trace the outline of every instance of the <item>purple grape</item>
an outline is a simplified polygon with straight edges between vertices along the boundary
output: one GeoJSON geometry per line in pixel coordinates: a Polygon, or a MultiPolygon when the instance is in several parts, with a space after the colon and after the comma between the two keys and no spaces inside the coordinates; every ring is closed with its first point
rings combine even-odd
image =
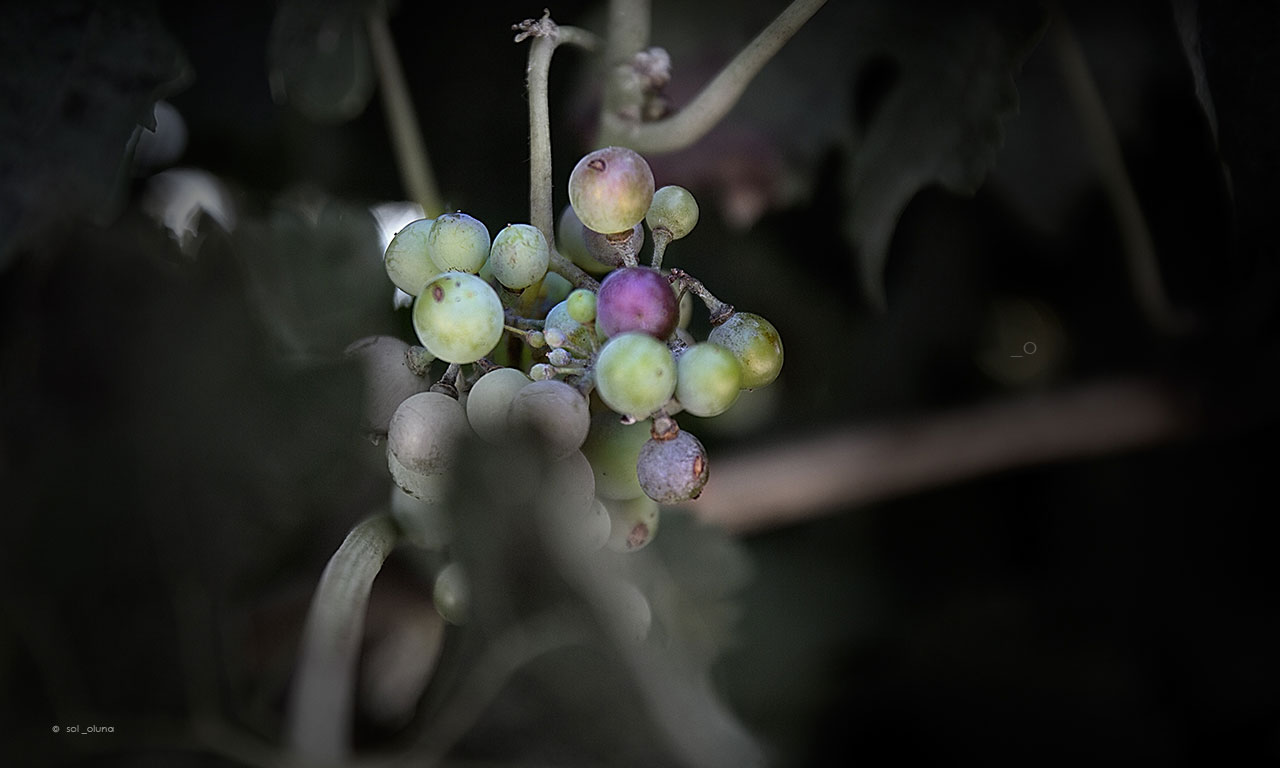
{"type": "Polygon", "coordinates": [[[664,341],[675,329],[679,315],[679,306],[668,280],[657,271],[646,267],[631,267],[616,270],[605,277],[598,291],[596,321],[599,331],[607,338],[628,332],[642,332],[664,341]]]}
{"type": "Polygon", "coordinates": [[[708,464],[706,450],[698,439],[686,431],[680,430],[667,440],[651,439],[642,446],[637,463],[637,475],[640,486],[648,497],[662,504],[673,504],[697,498],[708,480],[708,464]]]}

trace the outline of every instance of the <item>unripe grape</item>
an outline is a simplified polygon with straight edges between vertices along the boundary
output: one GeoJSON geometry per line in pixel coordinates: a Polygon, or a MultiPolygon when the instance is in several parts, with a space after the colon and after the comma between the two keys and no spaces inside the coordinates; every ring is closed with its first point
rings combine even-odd
{"type": "Polygon", "coordinates": [[[506,227],[494,238],[489,261],[494,277],[504,286],[512,290],[521,290],[536,282],[544,276],[548,267],[550,250],[545,238],[537,228],[527,224],[513,224],[506,227]]]}
{"type": "Polygon", "coordinates": [[[388,444],[385,452],[389,472],[395,485],[406,494],[424,503],[437,504],[443,500],[448,489],[448,476],[435,471],[428,473],[409,469],[395,457],[388,444]]]}
{"type": "MultiPolygon", "coordinates": [[[[694,298],[692,292],[686,291],[679,293],[679,305],[677,329],[687,329],[692,319],[694,307],[694,298]]],[[[678,285],[673,284],[673,291],[679,291],[678,285]]]]}
{"type": "Polygon", "coordinates": [[[727,410],[737,399],[741,391],[742,369],[732,352],[710,341],[691,345],[677,360],[677,383],[676,396],[685,410],[696,416],[705,417],[717,416],[727,410]]]}
{"type": "Polygon", "coordinates": [[[413,296],[417,296],[421,291],[423,286],[442,271],[430,257],[428,244],[429,234],[435,219],[419,219],[408,224],[395,234],[387,248],[384,257],[384,267],[389,277],[398,288],[413,296]]]}
{"type": "Polygon", "coordinates": [[[570,293],[566,300],[566,308],[570,317],[576,322],[583,324],[594,322],[597,310],[597,297],[595,293],[586,289],[577,289],[570,293]]]}
{"type": "Polygon", "coordinates": [[[548,356],[548,363],[556,367],[564,367],[570,364],[572,357],[568,350],[561,348],[552,349],[548,356]]]}
{"type": "Polygon", "coordinates": [[[515,395],[511,404],[508,418],[512,428],[529,427],[544,437],[546,450],[553,459],[559,459],[579,450],[586,438],[590,425],[590,416],[586,399],[574,388],[559,380],[535,381],[520,389],[515,395]]]}
{"type": "Polygon", "coordinates": [[[352,343],[345,351],[346,356],[359,361],[364,381],[362,426],[364,430],[377,434],[386,434],[391,417],[398,405],[409,396],[428,389],[429,383],[410,369],[406,355],[410,345],[397,338],[383,335],[367,337],[352,343]]]}
{"type": "Polygon", "coordinates": [[[477,276],[461,272],[449,272],[441,275],[424,287],[423,292],[414,303],[413,320],[414,329],[423,345],[438,358],[451,363],[471,363],[490,353],[501,338],[505,320],[502,304],[492,287],[477,276]]]}
{"type": "Polygon", "coordinates": [[[489,256],[490,248],[490,236],[485,224],[465,213],[457,212],[444,214],[436,219],[430,231],[428,242],[430,258],[443,270],[456,270],[476,274],[489,256]]]}
{"type": "MultiPolygon", "coordinates": [[[[393,518],[404,533],[406,538],[415,545],[432,550],[441,550],[451,541],[452,533],[449,520],[443,504],[438,501],[426,501],[409,494],[397,485],[393,485],[391,490],[390,511],[393,518]]],[[[444,476],[434,476],[440,480],[444,481],[444,476]]]]}
{"type": "Polygon", "coordinates": [[[620,147],[608,147],[591,152],[580,159],[571,173],[569,184],[570,202],[577,216],[586,227],[597,232],[610,233],[626,231],[642,221],[652,201],[655,185],[651,170],[644,158],[632,150],[620,147]]]}
{"type": "Polygon", "coordinates": [[[557,246],[560,253],[566,256],[576,265],[593,275],[602,275],[612,270],[614,266],[597,260],[588,253],[584,238],[585,229],[570,205],[565,207],[558,222],[557,229],[557,246]]]}
{"type": "Polygon", "coordinates": [[[630,552],[638,550],[649,544],[657,532],[660,515],[660,506],[646,495],[634,499],[622,500],[603,500],[611,520],[611,532],[607,545],[609,549],[618,552],[630,552]]]}
{"type": "Polygon", "coordinates": [[[596,321],[599,331],[606,337],[634,331],[648,334],[657,339],[666,339],[676,327],[679,316],[679,306],[669,281],[656,270],[646,267],[621,268],[609,274],[601,284],[597,298],[596,321]]]}
{"type": "Polygon", "coordinates": [[[491,444],[499,444],[509,438],[509,425],[508,416],[511,403],[519,390],[531,383],[530,378],[515,368],[499,368],[482,375],[470,389],[466,407],[467,416],[472,428],[480,438],[491,444]]]}
{"type": "Polygon", "coordinates": [[[736,312],[723,322],[711,330],[708,341],[726,348],[737,358],[742,368],[742,388],[751,389],[769,384],[778,376],[783,364],[783,348],[779,334],[775,327],[761,316],[745,312],[736,312]]]}
{"type": "Polygon", "coordinates": [[[588,513],[582,525],[579,535],[584,547],[589,550],[599,550],[606,545],[610,537],[612,526],[611,519],[603,501],[595,497],[588,513]]]}
{"type": "Polygon", "coordinates": [[[580,527],[590,522],[595,501],[594,490],[594,476],[589,462],[581,452],[575,450],[548,465],[534,501],[545,531],[556,537],[578,539],[581,535],[580,527]]]}
{"type": "Polygon", "coordinates": [[[599,409],[592,413],[591,426],[581,450],[590,461],[595,476],[597,496],[607,499],[629,499],[645,496],[637,477],[636,466],[641,448],[649,438],[651,422],[647,419],[633,424],[624,424],[617,414],[608,409],[599,409]]]}
{"type": "Polygon", "coordinates": [[[554,379],[556,374],[554,367],[545,363],[538,363],[530,367],[529,377],[534,381],[546,381],[554,379]]]}
{"type": "Polygon", "coordinates": [[[409,397],[397,408],[390,421],[388,435],[388,448],[395,458],[408,469],[428,475],[443,474],[453,463],[456,447],[468,429],[465,412],[457,400],[439,392],[422,392],[409,397]]]}
{"type": "Polygon", "coordinates": [[[649,602],[642,592],[632,582],[609,577],[600,587],[598,594],[602,610],[621,637],[629,642],[640,643],[647,637],[652,621],[652,612],[649,602]]]}
{"type": "Polygon", "coordinates": [[[595,261],[615,267],[620,267],[627,263],[629,254],[634,264],[644,242],[644,229],[641,224],[637,224],[627,232],[607,234],[600,233],[584,228],[583,237],[585,246],[588,253],[595,261]]]}
{"type": "Polygon", "coordinates": [[[614,337],[605,344],[598,355],[595,366],[597,389],[602,400],[611,408],[619,413],[641,420],[663,406],[671,397],[676,387],[676,372],[674,359],[664,343],[646,334],[630,331],[614,337]]]}
{"type": "Polygon", "coordinates": [[[688,190],[680,186],[670,185],[657,189],[645,218],[651,229],[665,229],[673,240],[682,238],[691,232],[699,219],[699,209],[696,201],[688,190]]]}
{"type": "Polygon", "coordinates": [[[697,498],[709,477],[708,461],[705,449],[698,439],[685,430],[679,430],[675,436],[664,440],[651,439],[641,449],[637,465],[637,474],[640,485],[650,499],[663,504],[672,504],[697,498]]]}
{"type": "Polygon", "coordinates": [[[536,317],[542,317],[556,304],[565,300],[573,289],[573,285],[561,275],[548,269],[543,276],[539,290],[535,310],[532,314],[536,317]]]}
{"type": "Polygon", "coordinates": [[[594,348],[594,332],[590,327],[576,321],[569,314],[567,300],[559,303],[548,312],[544,322],[544,337],[548,345],[555,348],[566,347],[586,352],[594,348]]]}
{"type": "Polygon", "coordinates": [[[436,577],[433,588],[433,600],[436,610],[446,622],[456,625],[464,624],[469,617],[471,597],[469,580],[459,563],[453,562],[445,566],[436,577]]]}

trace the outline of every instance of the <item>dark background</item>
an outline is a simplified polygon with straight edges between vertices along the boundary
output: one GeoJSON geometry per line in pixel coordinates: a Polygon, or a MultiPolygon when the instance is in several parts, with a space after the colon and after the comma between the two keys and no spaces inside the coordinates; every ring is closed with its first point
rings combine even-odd
{"type": "MultiPolygon", "coordinates": [[[[884,422],[1127,374],[1167,383],[1190,396],[1199,418],[1192,435],[1142,450],[999,473],[739,539],[754,566],[734,635],[712,670],[719,689],[780,765],[901,760],[1148,761],[1169,764],[1280,759],[1275,649],[1280,633],[1271,584],[1277,421],[1277,244],[1272,216],[1280,66],[1274,44],[1280,11],[1254,3],[1206,4],[1179,18],[1168,3],[1070,4],[1066,10],[1097,79],[1153,237],[1170,300],[1196,321],[1180,335],[1154,331],[1134,300],[1117,231],[1037,15],[996,4],[957,9],[925,3],[897,15],[878,61],[845,23],[868,4],[831,2],[766,71],[718,132],[676,158],[651,157],[658,182],[688,185],[702,203],[702,222],[668,254],[731,302],[770,317],[787,343],[787,365],[746,432],[704,425],[713,463],[717,451],[761,450],[838,425],[884,422]],[[857,244],[847,237],[849,163],[887,95],[956,52],[933,47],[961,17],[994,22],[1028,47],[1014,75],[1020,102],[985,182],[971,197],[928,183],[901,213],[885,271],[887,311],[871,308],[857,244]],[[1060,341],[1051,366],[1027,381],[999,376],[974,361],[990,343],[991,309],[1010,297],[1050,306],[1060,341]],[[1201,94],[1181,36],[1198,34],[1201,94]]],[[[0,569],[0,739],[15,765],[237,765],[225,751],[191,747],[183,726],[210,690],[228,723],[275,743],[302,614],[323,564],[350,525],[386,501],[387,482],[376,451],[356,436],[360,377],[339,355],[348,340],[379,331],[412,336],[374,259],[360,207],[403,196],[378,102],[336,125],[273,102],[267,76],[274,7],[204,3],[106,6],[77,3],[7,9],[3,223],[0,270],[0,569]],[[196,249],[184,251],[142,210],[149,177],[170,164],[205,169],[228,185],[243,224],[228,233],[204,221],[196,249]],[[163,41],[182,53],[190,78],[165,92],[189,131],[183,154],[159,166],[120,165],[118,123],[130,95],[170,81],[163,41]],[[324,225],[306,228],[280,202],[308,196],[324,204],[324,225]],[[73,737],[49,730],[72,724],[114,725],[115,734],[73,737]],[[108,72],[78,88],[65,73],[108,72]]],[[[509,25],[542,9],[508,3],[404,4],[392,23],[436,173],[449,202],[496,228],[526,216],[528,179],[525,46],[511,44],[509,25]]],[[[779,9],[759,2],[748,9],[656,10],[653,41],[673,51],[677,103],[779,9]]],[[[572,161],[589,148],[595,98],[585,53],[561,49],[553,66],[551,91],[557,211],[572,161]]],[[[429,592],[413,564],[392,559],[376,590],[388,615],[429,592]]],[[[463,741],[458,756],[556,758],[526,732],[503,746],[463,741]]],[[[404,729],[361,716],[358,747],[394,745],[404,729]]],[[[584,3],[552,8],[558,21],[602,29],[601,16],[584,3]]]]}

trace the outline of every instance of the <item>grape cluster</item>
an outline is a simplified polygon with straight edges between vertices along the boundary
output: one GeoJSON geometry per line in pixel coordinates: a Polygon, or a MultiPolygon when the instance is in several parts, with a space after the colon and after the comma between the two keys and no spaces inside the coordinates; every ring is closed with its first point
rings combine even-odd
{"type": "MultiPolygon", "coordinates": [[[[675,185],[657,188],[647,161],[633,150],[610,146],[585,155],[568,180],[570,204],[560,217],[555,244],[530,224],[508,224],[491,239],[485,224],[461,211],[413,222],[397,233],[386,250],[384,265],[392,283],[414,297],[411,321],[421,347],[382,337],[358,342],[349,350],[375,376],[366,399],[366,428],[386,435],[387,464],[397,487],[391,509],[409,537],[436,550],[448,544],[447,517],[441,504],[458,442],[469,431],[493,445],[530,432],[539,436],[553,464],[554,494],[539,493],[535,500],[552,541],[571,548],[634,551],[650,543],[658,528],[659,506],[696,499],[709,477],[709,461],[703,443],[675,422],[681,411],[706,418],[728,411],[742,391],[772,383],[783,365],[783,349],[777,329],[760,315],[735,311],[684,270],[660,268],[667,246],[689,234],[698,222],[698,205],[689,191],[675,185]],[[706,340],[694,340],[688,329],[696,297],[706,305],[713,328],[706,340]],[[425,378],[434,359],[449,364],[443,375],[430,387],[425,378]],[[564,269],[575,282],[549,268],[562,256],[582,270],[564,269]],[[639,263],[647,223],[652,250],[650,265],[639,263]]],[[[466,616],[466,576],[454,562],[440,572],[436,586],[438,607],[449,621],[462,621],[466,616]]],[[[538,484],[539,478],[508,478],[508,482],[538,484]]]]}

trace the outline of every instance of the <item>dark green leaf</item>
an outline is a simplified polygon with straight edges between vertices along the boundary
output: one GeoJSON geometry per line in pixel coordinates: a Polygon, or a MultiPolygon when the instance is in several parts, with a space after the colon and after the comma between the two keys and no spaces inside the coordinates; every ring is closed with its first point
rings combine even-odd
{"type": "Polygon", "coordinates": [[[982,183],[1003,141],[1002,121],[1017,112],[1018,96],[1013,77],[1041,32],[1041,17],[1037,8],[991,4],[985,6],[932,4],[927,24],[921,21],[920,9],[881,3],[867,11],[856,26],[859,76],[855,82],[864,89],[879,88],[873,99],[855,92],[855,104],[864,107],[856,119],[845,178],[848,203],[845,233],[855,248],[859,272],[869,302],[882,309],[887,301],[882,278],[892,235],[902,211],[918,191],[935,183],[959,194],[973,194],[982,183]]]}
{"type": "Polygon", "coordinates": [[[183,52],[162,25],[154,8],[144,3],[80,2],[28,3],[6,9],[0,21],[0,50],[4,51],[5,65],[0,71],[0,269],[23,241],[59,222],[88,216],[102,222],[118,208],[134,144],[142,128],[155,129],[154,106],[157,100],[178,90],[191,76],[183,52]]]}

